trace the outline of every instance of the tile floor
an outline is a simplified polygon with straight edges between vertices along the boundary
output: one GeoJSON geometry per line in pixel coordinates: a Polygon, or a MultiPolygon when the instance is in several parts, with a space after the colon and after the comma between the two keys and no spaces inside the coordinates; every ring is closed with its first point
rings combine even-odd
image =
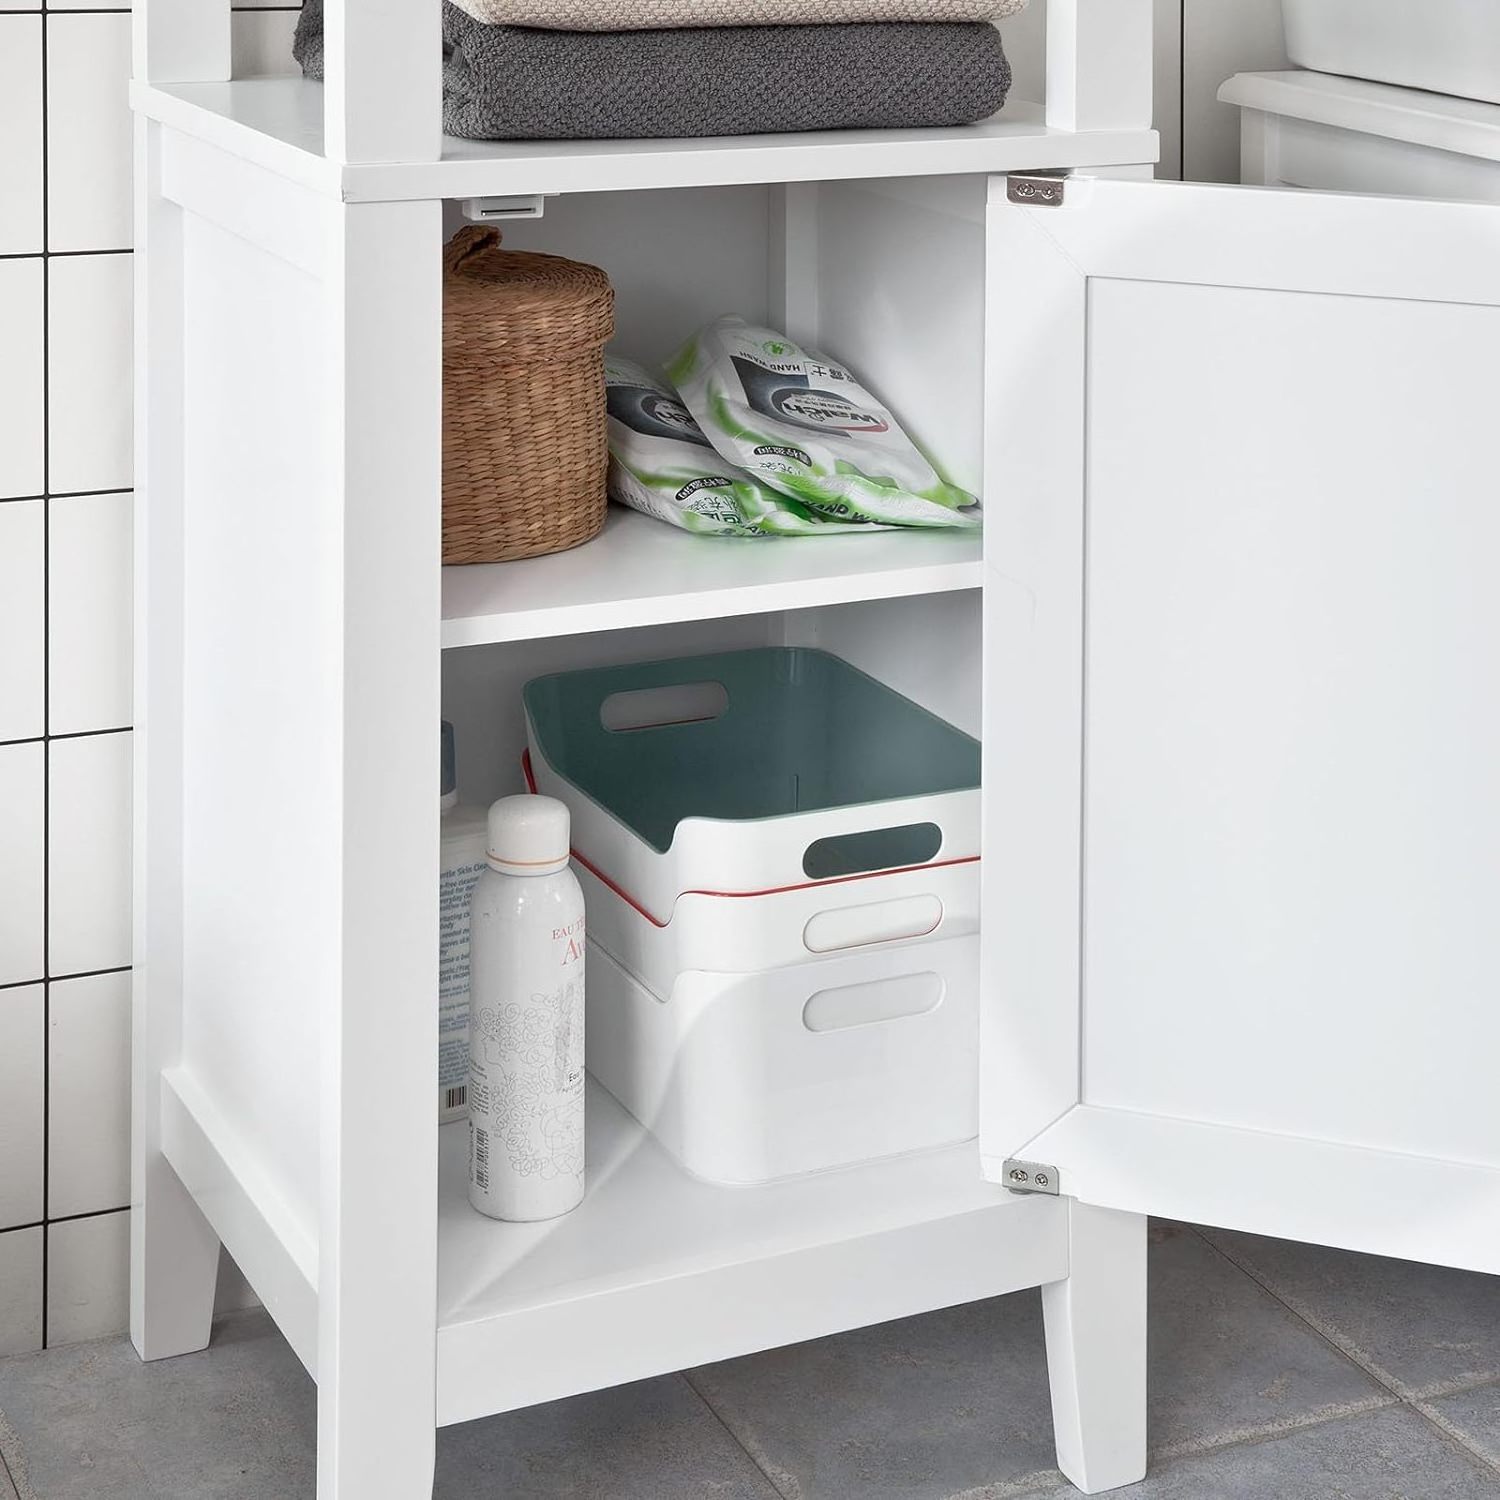
{"type": "MultiPolygon", "coordinates": [[[[1500,1280],[1238,1235],[1162,1224],[1152,1234],[1151,1477],[1121,1495],[1174,1500],[1500,1500],[1500,1280]]],[[[1071,1493],[1053,1467],[1039,1301],[1029,1292],[445,1430],[439,1436],[436,1500],[1020,1500],[1071,1493]]],[[[224,1318],[209,1352],[144,1368],[122,1339],[0,1361],[0,1500],[311,1500],[314,1482],[314,1388],[262,1312],[224,1318]]]]}

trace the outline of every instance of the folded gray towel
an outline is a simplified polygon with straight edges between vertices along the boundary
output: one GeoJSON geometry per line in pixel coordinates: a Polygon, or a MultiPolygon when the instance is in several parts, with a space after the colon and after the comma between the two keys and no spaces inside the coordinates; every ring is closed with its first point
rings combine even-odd
{"type": "MultiPolygon", "coordinates": [[[[998,31],[988,23],[874,23],[706,28],[584,33],[485,25],[444,0],[444,130],[451,135],[480,139],[574,139],[712,136],[866,127],[933,127],[970,123],[990,116],[1004,104],[1011,76],[998,31]]],[[[309,77],[322,77],[322,0],[305,0],[293,52],[309,77]]]]}

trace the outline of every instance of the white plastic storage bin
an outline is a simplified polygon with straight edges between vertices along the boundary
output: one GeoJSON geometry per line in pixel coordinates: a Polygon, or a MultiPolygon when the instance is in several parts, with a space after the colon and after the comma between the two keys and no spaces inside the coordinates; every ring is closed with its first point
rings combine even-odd
{"type": "Polygon", "coordinates": [[[574,672],[535,679],[524,690],[532,778],[538,790],[566,801],[573,815],[573,847],[660,921],[669,921],[678,896],[688,892],[756,894],[859,873],[920,866],[979,854],[979,742],[829,653],[799,648],[762,649],[574,672]]]}
{"type": "Polygon", "coordinates": [[[973,860],[815,884],[766,895],[744,896],[691,893],[678,898],[670,920],[664,923],[649,915],[624,892],[606,883],[577,856],[573,866],[585,893],[590,936],[660,996],[669,995],[678,975],[687,970],[743,973],[797,965],[851,951],[884,951],[925,940],[973,935],[978,932],[979,860],[973,860]]]}
{"type": "Polygon", "coordinates": [[[748,975],[683,971],[663,1000],[591,939],[588,960],[586,1048],[590,1072],[688,1171],[718,1184],[752,1184],[966,1140],[977,1134],[978,938],[970,936],[860,953],[748,975]]]}
{"type": "Polygon", "coordinates": [[[1495,0],[1283,0],[1287,54],[1291,61],[1304,68],[1500,104],[1500,4],[1495,0]]]}

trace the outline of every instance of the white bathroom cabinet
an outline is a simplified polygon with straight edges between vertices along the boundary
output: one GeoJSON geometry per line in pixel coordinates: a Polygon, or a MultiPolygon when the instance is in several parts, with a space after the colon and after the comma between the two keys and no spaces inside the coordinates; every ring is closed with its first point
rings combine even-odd
{"type": "Polygon", "coordinates": [[[1060,1466],[1089,1492],[1135,1481],[1145,1468],[1145,1213],[1465,1266],[1500,1270],[1500,949],[1500,725],[1494,413],[1500,405],[1500,208],[1150,182],[1150,0],[1050,0],[1047,110],[1018,103],[971,129],[688,141],[477,145],[438,138],[437,5],[328,4],[328,83],[229,79],[228,0],[148,0],[136,8],[139,467],[133,1337],[148,1360],[207,1344],[219,1243],[226,1244],[319,1385],[319,1500],[420,1500],[430,1492],[436,1426],[1019,1288],[1042,1286],[1060,1466]],[[462,1130],[435,1127],[439,703],[457,723],[461,790],[472,801],[517,787],[522,681],[563,666],[769,641],[825,645],[985,739],[980,1141],[761,1188],[715,1188],[689,1178],[604,1095],[591,1096],[588,1198],[574,1215],[542,1226],[490,1223],[466,1206],[462,1130]],[[545,217],[510,224],[507,239],[597,260],[617,285],[620,346],[650,361],[720,310],[762,316],[849,362],[988,510],[984,539],[899,533],[821,542],[710,542],[624,512],[578,551],[496,567],[440,568],[440,242],[458,199],[541,196],[545,217]]]}

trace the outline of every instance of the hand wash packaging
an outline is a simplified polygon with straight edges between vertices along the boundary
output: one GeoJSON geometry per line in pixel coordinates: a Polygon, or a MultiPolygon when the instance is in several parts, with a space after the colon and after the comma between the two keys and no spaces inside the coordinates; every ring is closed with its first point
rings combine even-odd
{"type": "Polygon", "coordinates": [[[470,977],[470,899],[475,884],[486,867],[486,814],[483,808],[460,805],[457,798],[455,745],[452,725],[445,721],[441,724],[441,811],[439,924],[440,928],[438,1094],[439,1123],[466,1119],[470,977]]]}

